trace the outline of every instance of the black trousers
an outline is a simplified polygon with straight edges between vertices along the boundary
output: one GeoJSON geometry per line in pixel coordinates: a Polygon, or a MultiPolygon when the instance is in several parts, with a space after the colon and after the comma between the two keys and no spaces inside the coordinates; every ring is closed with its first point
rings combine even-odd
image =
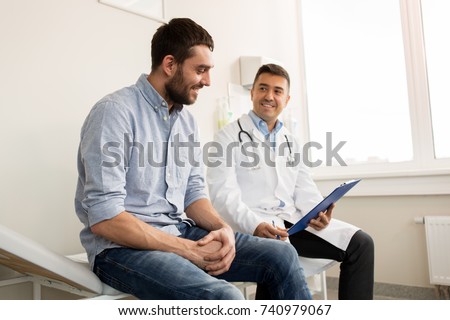
{"type": "MultiPolygon", "coordinates": [[[[295,248],[300,256],[311,258],[320,258],[329,259],[341,262],[340,267],[339,287],[338,298],[341,300],[369,300],[373,299],[374,274],[374,243],[370,235],[361,230],[357,231],[351,239],[347,248],[345,251],[340,249],[321,238],[305,230],[303,230],[289,237],[290,242],[295,248]]],[[[269,299],[268,293],[264,285],[258,284],[256,294],[256,299],[269,299]]],[[[286,227],[288,228],[292,225],[286,222],[286,227]]]]}

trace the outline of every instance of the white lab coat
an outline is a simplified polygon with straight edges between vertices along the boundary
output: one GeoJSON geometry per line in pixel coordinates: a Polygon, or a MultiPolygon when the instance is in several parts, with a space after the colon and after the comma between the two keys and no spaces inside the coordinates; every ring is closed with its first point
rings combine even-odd
{"type": "MultiPolygon", "coordinates": [[[[240,117],[242,128],[252,137],[256,147],[250,147],[250,138],[245,134],[241,132],[243,144],[238,141],[238,137],[240,129],[236,121],[226,126],[215,135],[215,140],[222,146],[215,152],[210,154],[207,172],[207,178],[211,201],[216,209],[235,231],[252,234],[260,223],[274,221],[277,226],[284,226],[284,220],[294,223],[319,203],[323,198],[312,179],[307,168],[300,159],[296,161],[296,166],[288,166],[288,159],[290,155],[285,136],[288,140],[292,150],[292,156],[301,157],[301,147],[284,126],[276,135],[276,148],[263,148],[264,138],[263,134],[258,130],[249,116],[245,114],[240,117]],[[244,144],[246,150],[254,155],[246,155],[241,151],[244,144]],[[255,154],[260,158],[256,166],[255,154]],[[269,157],[271,161],[266,161],[264,153],[269,157]],[[280,203],[284,203],[284,207],[280,208],[280,203]],[[251,162],[252,166],[248,167],[251,162]]],[[[328,227],[320,231],[307,227],[308,231],[313,233],[339,248],[345,251],[352,236],[360,228],[333,218],[328,227]]]]}

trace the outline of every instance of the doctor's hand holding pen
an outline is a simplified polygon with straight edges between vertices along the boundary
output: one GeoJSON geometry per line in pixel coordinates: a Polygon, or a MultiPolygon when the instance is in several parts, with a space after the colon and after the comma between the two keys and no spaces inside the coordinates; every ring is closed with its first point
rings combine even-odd
{"type": "Polygon", "coordinates": [[[285,241],[288,237],[287,229],[275,225],[274,221],[272,221],[272,224],[265,222],[260,223],[255,230],[253,234],[255,236],[266,238],[275,239],[285,241]]]}
{"type": "Polygon", "coordinates": [[[329,206],[327,210],[323,212],[320,212],[319,216],[315,219],[311,220],[308,226],[311,227],[316,230],[319,231],[327,227],[331,220],[332,216],[333,209],[335,208],[335,204],[334,203],[329,206]]]}

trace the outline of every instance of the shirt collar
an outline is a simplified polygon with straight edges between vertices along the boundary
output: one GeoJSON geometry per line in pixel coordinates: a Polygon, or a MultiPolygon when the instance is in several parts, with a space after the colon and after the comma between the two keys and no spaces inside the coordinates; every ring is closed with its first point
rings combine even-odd
{"type": "MultiPolygon", "coordinates": [[[[169,108],[167,103],[154,88],[150,83],[147,78],[148,78],[148,74],[141,74],[136,83],[137,88],[138,87],[144,98],[155,111],[159,108],[169,108]]],[[[183,104],[174,104],[172,108],[174,112],[180,112],[183,108],[183,104]]]]}
{"type": "Polygon", "coordinates": [[[268,127],[266,122],[258,116],[256,114],[253,110],[250,110],[248,114],[249,116],[252,120],[254,124],[260,132],[264,134],[265,136],[271,134],[275,134],[279,132],[283,125],[283,123],[281,120],[277,119],[277,121],[272,131],[273,132],[269,132],[268,127]]]}

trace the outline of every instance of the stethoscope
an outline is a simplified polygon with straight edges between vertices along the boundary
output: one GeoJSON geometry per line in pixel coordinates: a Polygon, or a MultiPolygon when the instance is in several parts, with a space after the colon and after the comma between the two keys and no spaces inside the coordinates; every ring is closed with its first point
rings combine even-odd
{"type": "MultiPolygon", "coordinates": [[[[240,119],[238,119],[237,122],[240,129],[238,136],[239,141],[242,145],[243,141],[241,134],[245,134],[253,144],[254,141],[252,137],[247,131],[243,130],[242,126],[240,122],[240,119]]],[[[294,165],[295,161],[292,151],[290,143],[287,137],[287,135],[284,135],[286,141],[288,146],[289,152],[289,154],[287,158],[287,163],[292,166],[294,165]]]]}

